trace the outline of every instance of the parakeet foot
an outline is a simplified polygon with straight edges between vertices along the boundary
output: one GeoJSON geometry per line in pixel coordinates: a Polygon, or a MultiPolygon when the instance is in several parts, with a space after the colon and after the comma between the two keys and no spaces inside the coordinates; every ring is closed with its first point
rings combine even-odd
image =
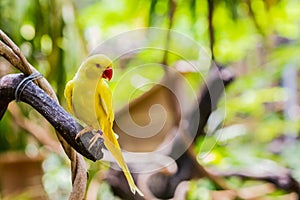
{"type": "Polygon", "coordinates": [[[78,133],[75,138],[76,141],[79,137],[80,137],[86,133],[94,130],[91,126],[87,126],[85,127],[80,131],[78,133]]]}
{"type": "Polygon", "coordinates": [[[99,138],[103,138],[102,135],[103,134],[101,130],[97,130],[99,131],[96,131],[96,133],[90,141],[89,151],[91,149],[92,147],[96,142],[99,138]]]}

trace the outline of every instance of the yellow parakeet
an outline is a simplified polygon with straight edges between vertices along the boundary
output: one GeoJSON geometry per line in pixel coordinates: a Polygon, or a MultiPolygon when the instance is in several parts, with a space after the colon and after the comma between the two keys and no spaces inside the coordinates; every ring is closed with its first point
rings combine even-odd
{"type": "Polygon", "coordinates": [[[88,57],[87,60],[82,63],[74,77],[74,78],[67,83],[64,93],[70,111],[76,118],[85,123],[86,127],[76,136],[80,136],[89,130],[94,130],[98,131],[90,142],[92,146],[99,137],[103,137],[105,146],[112,154],[123,171],[127,180],[131,190],[134,194],[137,192],[142,196],[143,196],[142,192],[137,187],[125,162],[118,142],[115,134],[112,129],[114,118],[114,114],[112,106],[112,93],[105,79],[110,80],[112,77],[112,63],[110,59],[104,55],[99,54],[88,57]],[[98,132],[102,129],[102,133],[98,132]]]}

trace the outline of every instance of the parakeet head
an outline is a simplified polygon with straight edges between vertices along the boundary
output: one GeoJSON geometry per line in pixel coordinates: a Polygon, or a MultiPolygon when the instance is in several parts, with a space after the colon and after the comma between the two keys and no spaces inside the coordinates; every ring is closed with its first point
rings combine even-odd
{"type": "Polygon", "coordinates": [[[111,80],[113,73],[112,65],[112,61],[106,56],[102,54],[97,54],[87,58],[83,63],[81,67],[82,69],[85,73],[84,73],[88,78],[95,79],[103,78],[109,80],[111,80]]]}

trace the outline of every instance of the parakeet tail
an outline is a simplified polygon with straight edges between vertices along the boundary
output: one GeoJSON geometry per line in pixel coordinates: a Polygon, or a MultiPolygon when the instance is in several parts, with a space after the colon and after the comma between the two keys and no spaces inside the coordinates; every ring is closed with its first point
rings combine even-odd
{"type": "Polygon", "coordinates": [[[138,188],[135,184],[131,174],[126,163],[125,163],[120,147],[115,135],[112,129],[108,129],[108,130],[103,131],[104,140],[104,144],[106,147],[111,153],[116,160],[118,164],[121,168],[126,178],[131,190],[131,192],[135,194],[137,192],[140,196],[144,196],[143,194],[138,188]]]}

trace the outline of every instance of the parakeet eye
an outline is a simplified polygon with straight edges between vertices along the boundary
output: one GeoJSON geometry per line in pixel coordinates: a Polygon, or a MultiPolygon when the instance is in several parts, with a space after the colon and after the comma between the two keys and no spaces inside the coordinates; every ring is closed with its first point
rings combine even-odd
{"type": "Polygon", "coordinates": [[[96,67],[99,68],[101,67],[101,65],[97,63],[96,62],[96,67]]]}

